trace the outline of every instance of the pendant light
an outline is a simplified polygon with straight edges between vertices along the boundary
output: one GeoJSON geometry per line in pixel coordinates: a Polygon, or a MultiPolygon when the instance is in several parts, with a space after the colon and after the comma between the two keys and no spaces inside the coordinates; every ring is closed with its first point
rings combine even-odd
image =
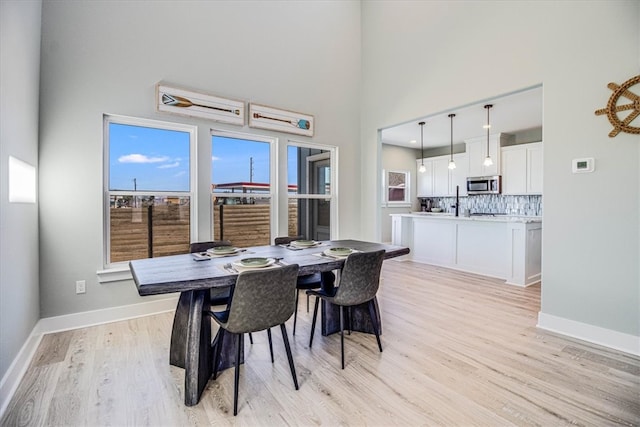
{"type": "Polygon", "coordinates": [[[418,169],[420,173],[424,173],[426,171],[426,167],[424,165],[424,159],[423,140],[423,130],[425,123],[426,122],[419,122],[418,124],[420,125],[421,129],[421,165],[418,169]]]}
{"type": "Polygon", "coordinates": [[[489,166],[493,165],[493,162],[490,156],[489,149],[489,139],[490,127],[489,110],[494,106],[491,104],[487,104],[483,106],[487,111],[487,123],[485,127],[486,127],[487,131],[487,155],[484,161],[484,166],[489,166]]]}
{"type": "Polygon", "coordinates": [[[448,169],[452,170],[456,168],[456,166],[455,162],[453,158],[453,118],[457,115],[452,113],[447,116],[450,118],[451,124],[451,131],[450,136],[451,134],[450,143],[450,160],[448,165],[448,169]]]}

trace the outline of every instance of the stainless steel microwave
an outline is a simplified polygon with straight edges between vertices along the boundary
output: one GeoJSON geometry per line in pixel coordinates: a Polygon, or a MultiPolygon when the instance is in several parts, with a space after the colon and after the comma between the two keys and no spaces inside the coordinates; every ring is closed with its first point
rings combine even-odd
{"type": "Polygon", "coordinates": [[[501,178],[500,174],[495,176],[475,177],[467,177],[467,194],[471,195],[484,194],[501,194],[501,178]]]}

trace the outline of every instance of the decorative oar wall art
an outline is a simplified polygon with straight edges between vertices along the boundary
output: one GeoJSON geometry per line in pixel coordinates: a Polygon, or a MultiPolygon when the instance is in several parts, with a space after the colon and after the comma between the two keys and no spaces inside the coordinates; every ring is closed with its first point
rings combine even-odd
{"type": "Polygon", "coordinates": [[[245,106],[244,102],[186,90],[158,83],[156,93],[156,105],[157,111],[168,112],[182,115],[202,118],[243,126],[245,123],[245,106]]]}
{"type": "Polygon", "coordinates": [[[313,136],[314,130],[314,120],[313,116],[251,103],[249,105],[249,126],[255,128],[267,129],[308,136],[313,136]]]}

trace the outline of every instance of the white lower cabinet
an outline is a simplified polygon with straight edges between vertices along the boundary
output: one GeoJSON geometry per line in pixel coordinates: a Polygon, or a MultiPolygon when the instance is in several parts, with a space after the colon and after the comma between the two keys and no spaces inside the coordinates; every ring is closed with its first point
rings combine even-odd
{"type": "Polygon", "coordinates": [[[411,251],[407,258],[415,261],[503,279],[508,284],[519,286],[528,286],[541,281],[541,249],[542,223],[538,221],[488,219],[476,218],[433,216],[417,214],[393,214],[394,228],[393,244],[409,247],[411,251]]]}

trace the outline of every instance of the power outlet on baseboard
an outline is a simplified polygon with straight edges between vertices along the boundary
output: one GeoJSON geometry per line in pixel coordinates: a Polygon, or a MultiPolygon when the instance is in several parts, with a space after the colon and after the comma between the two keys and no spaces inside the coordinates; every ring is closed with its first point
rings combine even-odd
{"type": "Polygon", "coordinates": [[[86,293],[86,281],[84,280],[79,280],[77,281],[76,282],[76,294],[81,294],[86,293]]]}

